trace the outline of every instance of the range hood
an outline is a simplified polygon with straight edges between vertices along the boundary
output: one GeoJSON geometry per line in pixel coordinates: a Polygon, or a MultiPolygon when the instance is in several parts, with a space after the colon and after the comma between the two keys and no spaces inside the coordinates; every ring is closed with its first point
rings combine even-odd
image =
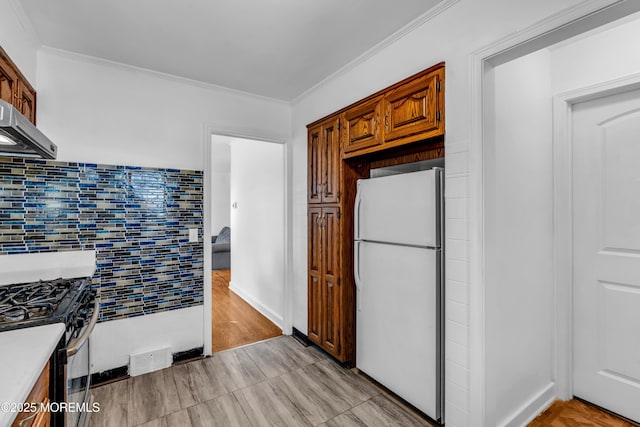
{"type": "Polygon", "coordinates": [[[0,100],[0,156],[27,157],[32,157],[50,159],[56,159],[57,147],[43,134],[23,115],[12,105],[3,100],[0,100]]]}

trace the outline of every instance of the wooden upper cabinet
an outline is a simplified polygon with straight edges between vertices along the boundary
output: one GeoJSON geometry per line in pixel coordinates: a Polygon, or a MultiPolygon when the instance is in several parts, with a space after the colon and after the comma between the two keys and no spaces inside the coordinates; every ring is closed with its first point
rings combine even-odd
{"type": "Polygon", "coordinates": [[[340,198],[340,182],[339,178],[340,168],[340,154],[339,121],[338,117],[334,117],[309,129],[308,142],[308,201],[310,204],[319,203],[338,203],[340,198]]]}
{"type": "Polygon", "coordinates": [[[20,111],[30,121],[35,125],[36,107],[36,92],[26,79],[11,60],[4,50],[0,48],[0,98],[10,103],[20,111]]]}
{"type": "Polygon", "coordinates": [[[18,88],[16,106],[23,115],[31,122],[35,125],[36,123],[36,111],[35,107],[36,103],[36,94],[34,89],[26,82],[21,80],[18,85],[18,88]]]}
{"type": "Polygon", "coordinates": [[[343,143],[343,158],[349,158],[371,153],[438,136],[445,134],[444,109],[444,85],[445,73],[444,64],[441,63],[394,85],[340,111],[344,128],[342,137],[343,143]]]}
{"type": "Polygon", "coordinates": [[[403,138],[408,142],[424,139],[444,133],[444,123],[440,106],[439,97],[444,76],[444,68],[419,78],[389,92],[384,99],[385,110],[384,125],[384,139],[386,143],[403,138]]]}
{"type": "Polygon", "coordinates": [[[17,94],[18,80],[18,76],[13,67],[6,59],[5,57],[0,54],[0,99],[1,99],[11,104],[14,104],[17,94]]]}
{"type": "Polygon", "coordinates": [[[378,97],[346,111],[342,114],[343,134],[342,136],[344,153],[348,153],[362,149],[372,147],[382,143],[380,128],[381,104],[382,98],[378,97]]]}

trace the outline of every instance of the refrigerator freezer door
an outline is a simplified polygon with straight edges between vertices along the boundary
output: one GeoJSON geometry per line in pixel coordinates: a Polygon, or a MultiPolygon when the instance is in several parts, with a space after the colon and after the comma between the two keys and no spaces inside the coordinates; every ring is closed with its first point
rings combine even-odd
{"type": "Polygon", "coordinates": [[[358,251],[359,275],[356,346],[356,366],[364,372],[434,419],[440,418],[439,383],[440,375],[439,362],[437,294],[439,251],[412,247],[364,242],[360,242],[358,251]]]}
{"type": "Polygon", "coordinates": [[[441,172],[437,169],[361,180],[357,181],[358,191],[355,207],[355,240],[363,240],[432,247],[440,247],[440,242],[438,218],[439,207],[439,198],[438,181],[435,175],[441,172]]]}

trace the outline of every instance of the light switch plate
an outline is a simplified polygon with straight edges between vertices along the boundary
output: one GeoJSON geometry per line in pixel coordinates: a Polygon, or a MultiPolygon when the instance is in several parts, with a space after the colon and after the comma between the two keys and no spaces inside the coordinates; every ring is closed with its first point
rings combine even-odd
{"type": "Polygon", "coordinates": [[[198,229],[196,228],[191,228],[193,229],[189,229],[189,242],[191,243],[198,242],[198,229]]]}

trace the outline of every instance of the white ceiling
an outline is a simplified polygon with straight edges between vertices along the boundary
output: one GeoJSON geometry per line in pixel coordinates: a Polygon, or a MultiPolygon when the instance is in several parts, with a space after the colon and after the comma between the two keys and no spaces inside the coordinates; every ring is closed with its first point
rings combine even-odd
{"type": "Polygon", "coordinates": [[[44,45],[260,95],[285,100],[292,100],[426,12],[442,0],[158,0],[110,0],[106,1],[68,0],[22,0],[20,3],[44,45]]]}

